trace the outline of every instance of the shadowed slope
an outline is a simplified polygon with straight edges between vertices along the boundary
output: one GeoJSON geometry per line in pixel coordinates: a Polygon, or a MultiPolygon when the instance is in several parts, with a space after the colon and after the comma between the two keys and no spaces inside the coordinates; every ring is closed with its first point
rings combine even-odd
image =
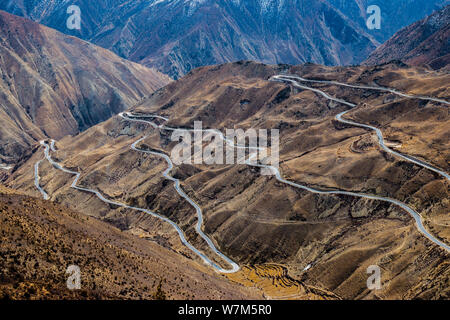
{"type": "Polygon", "coordinates": [[[396,33],[393,37],[373,52],[364,63],[370,65],[385,63],[394,60],[400,60],[411,65],[428,65],[435,69],[439,69],[447,66],[450,62],[450,4],[443,9],[433,14],[428,17],[405,28],[396,33]]]}

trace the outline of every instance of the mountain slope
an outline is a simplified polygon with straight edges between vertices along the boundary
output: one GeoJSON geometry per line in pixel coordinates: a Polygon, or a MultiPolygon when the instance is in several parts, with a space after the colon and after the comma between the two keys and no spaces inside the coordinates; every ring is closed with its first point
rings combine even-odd
{"type": "Polygon", "coordinates": [[[362,28],[366,29],[366,22],[369,15],[366,11],[370,5],[377,5],[381,11],[381,28],[366,31],[371,35],[379,42],[383,43],[393,36],[396,32],[405,27],[420,20],[445,6],[450,3],[450,0],[360,0],[326,0],[332,5],[354,21],[362,28]]]}
{"type": "Polygon", "coordinates": [[[112,48],[131,59],[156,68],[175,77],[185,74],[196,67],[239,60],[254,60],[272,64],[281,63],[296,64],[311,61],[318,63],[331,65],[356,63],[373,50],[377,43],[364,30],[360,29],[349,19],[323,1],[288,0],[284,1],[213,1],[207,0],[195,2],[171,1],[159,3],[140,12],[137,16],[130,19],[124,31],[119,29],[107,30],[96,35],[93,41],[105,47],[109,44],[112,48]],[[132,34],[136,40],[128,38],[123,34],[132,34]],[[141,30],[153,30],[149,33],[139,32],[141,30]]]}
{"type": "Polygon", "coordinates": [[[28,20],[0,11],[0,139],[1,143],[0,156],[5,162],[14,162],[31,144],[44,137],[60,138],[69,134],[75,134],[110,117],[134,104],[144,97],[169,82],[169,78],[155,71],[122,59],[111,52],[76,38],[68,36],[28,20]]]}
{"type": "Polygon", "coordinates": [[[27,6],[9,3],[4,9],[19,13],[65,32],[76,35],[112,50],[122,56],[149,66],[153,66],[167,74],[177,77],[186,73],[195,67],[244,59],[262,61],[268,63],[297,63],[309,61],[328,64],[348,64],[361,61],[375,48],[376,42],[361,29],[356,27],[349,19],[322,0],[318,1],[305,0],[267,1],[254,0],[248,1],[214,1],[210,0],[196,1],[169,0],[165,1],[144,1],[105,0],[94,3],[86,0],[79,3],[82,13],[87,12],[82,19],[82,30],[68,31],[65,23],[68,16],[65,11],[69,3],[63,2],[53,3],[43,10],[44,3],[38,1],[27,10],[27,6]]]}
{"type": "Polygon", "coordinates": [[[230,283],[204,267],[191,261],[156,243],[119,230],[95,219],[87,217],[61,206],[30,197],[0,186],[0,299],[150,299],[154,299],[160,281],[166,299],[257,299],[262,297],[254,290],[249,290],[230,283]],[[66,281],[69,275],[65,274],[67,267],[73,264],[77,265],[81,272],[81,290],[69,291],[66,286],[66,281]]]}
{"type": "Polygon", "coordinates": [[[364,63],[371,65],[385,63],[394,60],[399,60],[412,65],[429,65],[434,68],[437,69],[447,66],[450,62],[450,5],[428,17],[405,28],[398,32],[388,41],[373,52],[364,63]]]}
{"type": "MultiPolygon", "coordinates": [[[[261,175],[259,169],[245,165],[185,165],[172,168],[170,175],[177,178],[186,194],[203,209],[203,230],[223,253],[244,268],[230,278],[241,283],[274,283],[270,296],[278,291],[287,297],[291,291],[275,287],[280,276],[285,275],[296,280],[292,288],[320,288],[322,297],[330,292],[345,299],[382,298],[436,298],[449,296],[445,285],[449,275],[448,253],[435,245],[419,233],[412,217],[398,207],[382,201],[369,200],[351,196],[316,194],[282,183],[273,177],[261,175]],[[383,269],[383,290],[374,292],[367,290],[367,266],[377,264],[383,269]],[[279,272],[265,264],[283,265],[279,272]],[[257,270],[258,280],[250,270],[257,270]]],[[[408,93],[448,99],[449,75],[395,64],[373,67],[326,67],[309,64],[295,67],[266,65],[252,62],[237,62],[229,64],[199,68],[155,93],[131,109],[135,113],[156,114],[169,118],[167,126],[191,128],[195,120],[203,120],[203,128],[247,128],[280,130],[280,171],[287,180],[322,190],[337,189],[398,199],[421,213],[427,229],[446,243],[450,242],[448,223],[448,181],[430,171],[383,152],[373,131],[339,123],[334,118],[349,107],[325,99],[322,95],[284,83],[266,81],[273,75],[284,72],[312,79],[329,79],[354,84],[392,87],[408,93]]],[[[174,146],[170,131],[154,128],[147,124],[132,122],[118,116],[89,129],[75,137],[68,137],[56,142],[56,150],[50,153],[62,166],[81,173],[78,185],[99,191],[105,198],[131,206],[148,209],[175,222],[184,231],[189,242],[223,267],[230,267],[214,253],[196,230],[198,219],[194,207],[174,190],[174,184],[163,176],[168,164],[162,157],[131,149],[132,144],[141,139],[137,149],[156,150],[170,154],[174,146]]],[[[321,89],[331,95],[358,104],[348,117],[380,128],[389,144],[401,152],[429,162],[448,172],[450,155],[448,144],[449,124],[448,107],[443,104],[399,97],[387,92],[319,84],[305,84],[321,89]]],[[[127,210],[108,205],[91,194],[70,188],[75,176],[59,171],[45,160],[39,168],[40,185],[49,195],[51,200],[110,223],[121,229],[164,241],[170,248],[196,261],[202,261],[179,241],[179,236],[170,225],[131,209],[127,210]]],[[[43,148],[35,150],[8,178],[6,185],[39,196],[39,192],[34,185],[33,167],[43,156],[43,148]]]]}

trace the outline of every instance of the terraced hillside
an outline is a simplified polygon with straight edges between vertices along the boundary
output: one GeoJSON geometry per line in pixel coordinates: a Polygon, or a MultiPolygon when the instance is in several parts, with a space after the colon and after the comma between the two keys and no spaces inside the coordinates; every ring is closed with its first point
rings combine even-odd
{"type": "Polygon", "coordinates": [[[294,279],[289,276],[287,268],[286,267],[274,264],[263,264],[265,265],[244,266],[240,272],[227,276],[234,282],[240,283],[248,287],[253,287],[260,288],[264,293],[266,299],[274,300],[336,300],[340,298],[331,292],[327,292],[321,289],[306,285],[300,281],[294,279]]]}

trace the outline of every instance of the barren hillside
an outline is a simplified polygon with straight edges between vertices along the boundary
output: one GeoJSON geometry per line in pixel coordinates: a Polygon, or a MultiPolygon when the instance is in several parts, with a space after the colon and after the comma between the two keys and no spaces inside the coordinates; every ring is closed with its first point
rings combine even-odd
{"type": "Polygon", "coordinates": [[[61,138],[66,135],[74,135],[128,108],[146,96],[168,83],[170,79],[156,71],[122,59],[111,52],[73,37],[68,36],[28,20],[0,11],[0,136],[0,163],[13,163],[27,151],[35,142],[44,137],[61,138]]]}
{"type": "Polygon", "coordinates": [[[257,291],[231,284],[224,278],[174,252],[169,248],[165,248],[153,241],[124,232],[107,224],[73,211],[65,207],[20,194],[15,191],[0,186],[0,232],[1,236],[0,249],[0,299],[155,299],[159,298],[174,299],[258,299],[262,297],[257,291]],[[69,291],[66,286],[66,281],[69,275],[65,274],[67,267],[73,264],[79,266],[81,273],[81,290],[69,291]],[[161,282],[161,291],[157,288],[161,282]]]}
{"type": "MultiPolygon", "coordinates": [[[[179,180],[185,193],[202,208],[204,219],[202,228],[221,252],[246,268],[229,277],[235,282],[264,289],[267,295],[293,296],[300,298],[448,298],[449,265],[447,252],[419,233],[412,217],[400,207],[388,202],[346,195],[312,193],[281,182],[273,177],[260,175],[260,169],[244,165],[203,165],[177,165],[170,174],[179,180]],[[382,268],[384,285],[382,290],[373,292],[366,288],[366,268],[375,263],[382,268]],[[279,277],[283,277],[287,290],[275,290],[279,277]]],[[[194,120],[202,120],[204,128],[260,128],[280,130],[280,171],[287,180],[322,190],[340,190],[397,199],[419,212],[428,231],[443,243],[450,243],[449,222],[449,181],[438,174],[381,150],[374,131],[337,122],[335,117],[350,107],[325,98],[321,94],[291,84],[268,81],[275,74],[292,74],[309,79],[334,80],[350,84],[390,87],[412,95],[429,96],[448,100],[448,74],[393,63],[375,67],[332,68],[309,64],[297,67],[271,66],[250,62],[240,62],[218,66],[200,68],[155,93],[130,110],[132,114],[155,114],[169,118],[167,126],[192,128],[194,120]]],[[[162,176],[168,165],[162,157],[131,149],[133,143],[146,136],[138,145],[139,150],[157,150],[169,154],[175,144],[169,140],[171,133],[144,123],[132,122],[117,116],[74,137],[67,137],[57,142],[52,157],[63,166],[81,173],[79,185],[97,190],[108,199],[152,211],[171,220],[183,230],[188,241],[222,267],[228,267],[227,262],[216,255],[195,228],[198,218],[193,207],[175,191],[173,183],[162,176]]],[[[356,105],[345,117],[375,126],[382,131],[389,146],[402,153],[427,162],[448,172],[450,155],[448,145],[449,126],[448,105],[432,101],[407,98],[384,91],[354,88],[330,84],[302,82],[304,86],[315,88],[356,105]]],[[[108,222],[122,230],[161,241],[171,248],[195,261],[201,260],[181,243],[175,229],[165,222],[132,209],[115,208],[89,193],[69,188],[75,176],[61,171],[44,161],[39,168],[40,184],[55,202],[67,205],[72,209],[108,222]]],[[[36,148],[6,181],[8,185],[38,196],[34,183],[34,164],[43,157],[42,148],[36,148]]],[[[165,121],[154,118],[159,125],[165,121]]]]}
{"type": "Polygon", "coordinates": [[[365,64],[372,65],[384,63],[394,60],[399,60],[412,65],[428,65],[434,69],[439,69],[448,66],[450,59],[450,4],[441,10],[434,13],[428,17],[409,26],[399,31],[389,40],[374,51],[365,62],[365,64]]]}

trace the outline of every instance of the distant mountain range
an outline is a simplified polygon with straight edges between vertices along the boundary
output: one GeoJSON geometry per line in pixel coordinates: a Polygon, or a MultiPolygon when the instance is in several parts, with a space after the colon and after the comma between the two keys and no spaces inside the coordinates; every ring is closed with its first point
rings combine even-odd
{"type": "Polygon", "coordinates": [[[385,63],[394,60],[400,60],[411,65],[422,65],[426,64],[435,69],[439,69],[446,66],[450,63],[450,5],[436,12],[430,16],[403,29],[396,34],[388,41],[371,54],[365,64],[374,64],[385,63]]]}
{"type": "Polygon", "coordinates": [[[379,42],[383,43],[392,37],[396,32],[405,27],[422,19],[433,12],[442,8],[450,3],[450,0],[442,0],[438,1],[432,0],[327,0],[327,2],[357,23],[361,27],[363,28],[379,42]],[[380,7],[382,19],[380,29],[368,30],[366,26],[367,16],[366,10],[371,5],[376,5],[380,7]]]}
{"type": "Polygon", "coordinates": [[[347,65],[361,63],[379,45],[401,28],[422,18],[449,1],[445,0],[381,0],[377,1],[359,0],[216,0],[197,0],[193,1],[179,0],[69,0],[54,1],[42,0],[11,0],[0,3],[0,8],[15,14],[24,16],[61,31],[90,41],[113,51],[123,57],[155,68],[175,78],[185,74],[196,67],[239,60],[254,60],[272,64],[277,63],[297,64],[307,62],[329,65],[347,65]],[[370,30],[366,27],[367,7],[375,3],[381,8],[382,26],[381,30],[370,30]],[[69,30],[66,25],[68,7],[73,4],[81,7],[81,30],[69,30]]]}
{"type": "Polygon", "coordinates": [[[146,67],[123,59],[109,51],[79,39],[65,35],[57,31],[28,20],[0,11],[0,160],[7,163],[15,161],[38,140],[46,137],[61,138],[66,135],[75,134],[92,126],[131,106],[147,95],[171,81],[169,77],[146,67]]]}

